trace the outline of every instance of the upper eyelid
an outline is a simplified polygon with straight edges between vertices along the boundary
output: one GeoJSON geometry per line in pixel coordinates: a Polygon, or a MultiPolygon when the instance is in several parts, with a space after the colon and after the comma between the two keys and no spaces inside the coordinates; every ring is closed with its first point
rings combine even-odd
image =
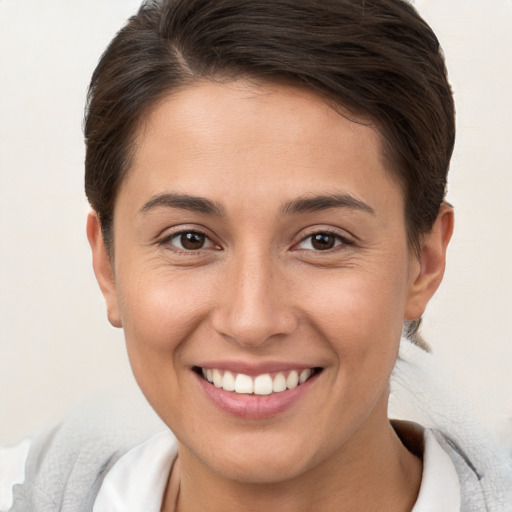
{"type": "Polygon", "coordinates": [[[324,234],[331,235],[337,238],[341,242],[338,246],[332,247],[334,248],[324,250],[318,252],[327,252],[334,249],[340,245],[353,245],[353,242],[349,239],[339,234],[334,232],[324,231],[317,231],[303,237],[296,243],[295,242],[294,247],[297,247],[308,239],[317,234],[324,234]]]}
{"type": "MultiPolygon", "coordinates": [[[[178,228],[173,231],[157,237],[156,241],[155,241],[157,245],[164,245],[168,243],[175,238],[181,235],[188,233],[197,233],[205,236],[205,237],[211,244],[214,248],[218,248],[220,244],[216,243],[212,237],[205,230],[195,227],[197,228],[178,228]]],[[[198,250],[187,250],[176,247],[175,250],[179,251],[192,253],[211,248],[211,247],[196,249],[198,250]]]]}
{"type": "Polygon", "coordinates": [[[332,227],[327,227],[323,228],[319,226],[313,226],[300,231],[296,236],[298,239],[298,243],[316,234],[329,234],[337,237],[347,243],[355,243],[356,237],[344,230],[339,229],[332,227]]]}
{"type": "MultiPolygon", "coordinates": [[[[312,236],[319,233],[328,234],[338,237],[342,242],[348,245],[356,243],[357,237],[340,228],[315,226],[309,226],[309,227],[301,229],[294,237],[296,241],[292,243],[295,246],[312,236]]],[[[202,234],[216,246],[221,246],[221,244],[216,241],[216,237],[212,235],[208,229],[202,226],[194,225],[186,226],[178,225],[173,227],[164,229],[161,233],[168,231],[166,234],[159,234],[156,238],[156,243],[164,243],[181,234],[194,232],[202,234]]]]}
{"type": "Polygon", "coordinates": [[[213,238],[210,233],[208,229],[201,226],[194,225],[189,226],[177,225],[178,226],[167,227],[159,232],[155,238],[158,242],[159,241],[171,238],[180,234],[187,233],[199,233],[203,235],[212,240],[213,238]]]}

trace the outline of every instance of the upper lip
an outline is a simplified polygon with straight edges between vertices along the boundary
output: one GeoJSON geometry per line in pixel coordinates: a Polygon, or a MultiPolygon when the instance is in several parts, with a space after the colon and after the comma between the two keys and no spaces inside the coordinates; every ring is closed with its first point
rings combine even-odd
{"type": "Polygon", "coordinates": [[[215,369],[254,376],[269,373],[286,372],[294,370],[300,371],[306,369],[319,368],[319,365],[313,364],[291,362],[271,361],[255,363],[251,363],[242,361],[233,361],[219,360],[217,361],[206,361],[195,365],[195,367],[207,369],[215,369]]]}

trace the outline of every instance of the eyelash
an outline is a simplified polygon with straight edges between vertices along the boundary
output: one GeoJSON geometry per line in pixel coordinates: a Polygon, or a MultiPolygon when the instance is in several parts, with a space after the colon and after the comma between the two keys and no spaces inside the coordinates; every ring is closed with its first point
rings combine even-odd
{"type": "MultiPolygon", "coordinates": [[[[220,247],[215,245],[209,236],[203,231],[196,229],[191,229],[189,230],[183,230],[171,234],[159,241],[159,245],[171,245],[175,251],[188,254],[196,253],[202,250],[214,248],[220,251],[220,247]],[[178,247],[172,243],[172,240],[188,235],[204,237],[204,241],[209,245],[207,247],[203,246],[195,249],[186,248],[182,246],[178,247]]],[[[294,245],[294,250],[299,250],[316,252],[321,253],[328,253],[336,251],[339,246],[348,246],[353,245],[353,242],[336,232],[328,230],[319,230],[311,233],[301,239],[298,243],[294,245]],[[315,250],[313,246],[313,236],[323,236],[334,237],[335,241],[333,247],[329,247],[326,249],[319,249],[315,250]],[[305,243],[309,239],[311,248],[301,248],[300,245],[305,243]]]]}
{"type": "Polygon", "coordinates": [[[297,250],[309,250],[313,252],[320,253],[330,253],[339,250],[340,246],[348,246],[353,245],[352,241],[336,232],[326,229],[328,230],[317,230],[309,234],[301,239],[299,243],[294,246],[297,250]],[[313,247],[307,249],[299,247],[302,244],[309,240],[310,245],[312,246],[314,236],[324,236],[333,237],[335,240],[335,245],[326,249],[319,249],[315,250],[313,247]]]}
{"type": "Polygon", "coordinates": [[[174,250],[178,252],[189,254],[199,252],[200,250],[214,248],[218,249],[218,246],[216,246],[208,235],[204,232],[200,230],[196,229],[190,229],[188,230],[182,230],[171,234],[159,241],[159,245],[172,245],[174,250]],[[202,247],[195,249],[188,249],[184,247],[178,247],[171,242],[174,240],[187,235],[198,235],[204,238],[205,243],[209,244],[208,247],[202,247]]]}

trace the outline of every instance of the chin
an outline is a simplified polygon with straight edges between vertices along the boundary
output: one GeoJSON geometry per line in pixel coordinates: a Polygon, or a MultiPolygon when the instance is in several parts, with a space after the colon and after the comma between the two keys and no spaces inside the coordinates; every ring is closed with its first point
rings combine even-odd
{"type": "Polygon", "coordinates": [[[238,458],[227,463],[225,458],[212,468],[216,472],[227,480],[248,484],[271,485],[293,480],[310,468],[303,467],[303,461],[298,462],[297,457],[275,457],[268,454],[260,454],[257,457],[251,454],[246,457],[236,457],[238,458]]]}
{"type": "Polygon", "coordinates": [[[205,450],[203,446],[194,446],[196,458],[213,472],[227,480],[250,484],[265,484],[270,485],[292,480],[311,469],[322,459],[316,454],[309,453],[304,439],[291,439],[289,434],[264,432],[258,433],[254,432],[228,439],[224,443],[220,440],[214,444],[208,444],[215,447],[214,451],[205,450]]]}

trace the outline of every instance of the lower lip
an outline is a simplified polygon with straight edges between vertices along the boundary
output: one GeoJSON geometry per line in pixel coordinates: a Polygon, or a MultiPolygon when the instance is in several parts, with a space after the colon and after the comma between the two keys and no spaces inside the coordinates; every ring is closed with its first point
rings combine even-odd
{"type": "Polygon", "coordinates": [[[262,419],[269,418],[285,411],[305,395],[314,383],[319,375],[315,374],[305,382],[292,389],[281,392],[268,395],[242,394],[226,391],[213,385],[194,372],[200,386],[213,403],[222,410],[235,416],[246,419],[262,419]]]}

